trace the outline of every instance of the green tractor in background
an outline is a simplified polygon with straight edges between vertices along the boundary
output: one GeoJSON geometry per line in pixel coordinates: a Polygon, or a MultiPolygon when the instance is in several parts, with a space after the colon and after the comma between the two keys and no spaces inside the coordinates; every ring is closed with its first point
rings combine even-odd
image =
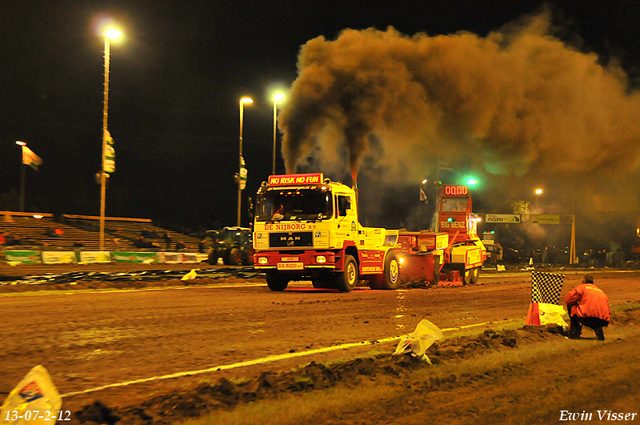
{"type": "Polygon", "coordinates": [[[253,256],[254,252],[252,240],[252,234],[251,229],[247,228],[234,226],[235,227],[225,227],[221,230],[210,230],[206,232],[206,238],[209,256],[208,262],[212,265],[217,265],[220,258],[225,265],[253,265],[253,256]]]}

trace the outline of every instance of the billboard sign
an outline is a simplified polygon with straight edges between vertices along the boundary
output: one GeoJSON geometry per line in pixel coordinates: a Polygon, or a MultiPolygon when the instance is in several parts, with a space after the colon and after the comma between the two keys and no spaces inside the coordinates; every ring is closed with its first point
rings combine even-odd
{"type": "Polygon", "coordinates": [[[521,223],[521,216],[518,214],[485,214],[485,223],[493,223],[510,224],[521,223]]]}
{"type": "Polygon", "coordinates": [[[523,216],[523,223],[546,224],[560,224],[560,215],[538,214],[531,214],[523,216]]]}

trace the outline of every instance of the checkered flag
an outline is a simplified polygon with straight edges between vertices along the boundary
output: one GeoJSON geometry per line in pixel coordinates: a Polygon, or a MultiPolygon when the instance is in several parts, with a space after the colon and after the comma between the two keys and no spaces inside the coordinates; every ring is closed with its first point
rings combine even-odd
{"type": "Polygon", "coordinates": [[[543,303],[559,305],[559,300],[565,275],[543,272],[532,271],[532,296],[531,303],[543,303]]]}

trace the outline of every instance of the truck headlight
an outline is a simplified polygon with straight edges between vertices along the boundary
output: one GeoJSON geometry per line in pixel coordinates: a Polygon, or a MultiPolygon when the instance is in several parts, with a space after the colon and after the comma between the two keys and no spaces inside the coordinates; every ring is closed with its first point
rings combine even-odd
{"type": "Polygon", "coordinates": [[[258,257],[257,261],[259,265],[265,265],[269,263],[268,257],[258,257]]]}
{"type": "Polygon", "coordinates": [[[323,264],[327,262],[326,256],[317,256],[316,258],[316,262],[319,264],[323,264]]]}

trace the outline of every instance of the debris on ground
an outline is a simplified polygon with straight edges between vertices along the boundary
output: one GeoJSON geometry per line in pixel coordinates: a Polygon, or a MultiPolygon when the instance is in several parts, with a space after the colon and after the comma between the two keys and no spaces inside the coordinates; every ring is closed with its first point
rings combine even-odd
{"type": "Polygon", "coordinates": [[[417,326],[413,333],[402,337],[399,342],[393,355],[398,355],[410,353],[414,356],[430,364],[432,363],[426,353],[426,352],[433,343],[443,338],[443,334],[439,328],[428,320],[423,319],[417,326]]]}
{"type": "MultiPolygon", "coordinates": [[[[108,407],[98,401],[73,413],[70,425],[95,423],[115,425],[120,422],[135,425],[150,424],[168,424],[190,417],[198,417],[219,409],[229,409],[241,404],[277,396],[282,393],[307,392],[341,385],[355,387],[363,380],[386,376],[395,377],[410,377],[413,371],[425,367],[425,362],[410,353],[394,356],[384,354],[327,365],[312,362],[301,368],[281,373],[263,372],[258,376],[237,384],[222,377],[216,383],[205,383],[155,396],[137,405],[125,407],[108,407]]],[[[426,351],[435,365],[480,355],[492,350],[514,348],[525,342],[539,342],[552,338],[565,338],[565,333],[561,326],[548,325],[543,327],[527,326],[517,330],[496,331],[488,329],[479,335],[447,339],[439,343],[434,343],[426,351]]],[[[451,375],[451,379],[438,378],[430,381],[430,386],[439,387],[448,382],[456,382],[457,377],[451,375]]]]}

